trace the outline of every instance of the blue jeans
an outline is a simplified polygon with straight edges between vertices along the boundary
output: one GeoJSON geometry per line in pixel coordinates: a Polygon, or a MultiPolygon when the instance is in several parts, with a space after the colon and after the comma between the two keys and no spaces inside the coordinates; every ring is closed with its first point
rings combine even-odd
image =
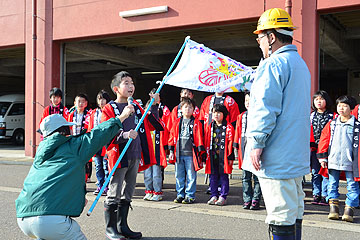
{"type": "Polygon", "coordinates": [[[177,160],[175,164],[176,189],[177,193],[177,197],[182,197],[182,198],[186,197],[195,199],[196,186],[196,182],[197,174],[195,170],[193,160],[193,156],[180,156],[177,160]]]}
{"type": "MultiPolygon", "coordinates": [[[[357,207],[359,204],[359,186],[358,182],[354,181],[353,172],[351,171],[344,171],[346,176],[348,194],[347,192],[346,197],[345,204],[352,207],[357,207]]],[[[329,177],[328,192],[327,200],[332,199],[338,199],[340,195],[338,191],[340,175],[341,170],[328,169],[329,173],[329,177]]]]}
{"type": "Polygon", "coordinates": [[[104,183],[106,178],[107,178],[109,173],[108,168],[108,163],[106,159],[102,156],[100,154],[96,154],[94,158],[93,156],[93,160],[95,161],[96,171],[96,175],[98,182],[97,186],[100,187],[102,187],[103,183],[104,183]]]}
{"type": "Polygon", "coordinates": [[[260,201],[261,195],[262,195],[261,190],[260,184],[258,179],[256,175],[249,171],[243,170],[242,172],[242,176],[243,196],[243,201],[246,202],[250,202],[253,200],[260,201]],[[254,189],[252,186],[252,177],[254,181],[254,189]]]}
{"type": "Polygon", "coordinates": [[[328,196],[327,195],[328,182],[328,178],[324,177],[318,173],[321,167],[318,160],[316,156],[316,152],[312,150],[311,155],[311,159],[312,165],[311,163],[312,169],[311,168],[312,174],[312,181],[313,195],[318,195],[324,197],[328,196]]]}
{"type": "Polygon", "coordinates": [[[320,171],[312,168],[312,179],[313,195],[318,195],[324,197],[326,197],[328,194],[328,185],[329,179],[317,173],[320,171]]]}
{"type": "Polygon", "coordinates": [[[153,191],[158,192],[162,192],[162,173],[161,168],[163,168],[159,165],[153,165],[144,171],[144,176],[145,190],[153,191]]]}

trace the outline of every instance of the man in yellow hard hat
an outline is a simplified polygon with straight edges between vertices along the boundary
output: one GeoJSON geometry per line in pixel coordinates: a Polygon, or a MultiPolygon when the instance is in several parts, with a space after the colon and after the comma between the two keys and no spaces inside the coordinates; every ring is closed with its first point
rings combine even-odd
{"type": "Polygon", "coordinates": [[[243,169],[253,172],[258,177],[262,190],[267,212],[266,221],[269,225],[269,233],[270,239],[301,239],[301,225],[304,208],[304,193],[302,187],[302,177],[309,173],[309,165],[310,153],[309,149],[310,129],[309,119],[310,99],[310,74],[307,66],[298,53],[296,46],[292,45],[294,25],[289,14],[282,9],[274,8],[264,12],[258,22],[258,26],[254,33],[258,36],[257,41],[262,51],[264,59],[259,65],[256,76],[251,88],[250,106],[248,111],[247,142],[243,169]]]}

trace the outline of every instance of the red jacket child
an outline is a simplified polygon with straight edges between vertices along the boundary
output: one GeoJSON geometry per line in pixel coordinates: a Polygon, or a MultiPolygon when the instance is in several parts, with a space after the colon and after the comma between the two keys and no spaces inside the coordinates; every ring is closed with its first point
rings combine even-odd
{"type": "MultiPolygon", "coordinates": [[[[321,134],[320,142],[319,142],[317,155],[318,159],[322,159],[327,158],[330,152],[333,134],[335,129],[336,123],[337,118],[327,123],[323,130],[321,134]]],[[[352,151],[353,158],[352,167],[355,181],[360,181],[360,167],[359,169],[360,164],[359,141],[360,121],[355,120],[353,131],[353,153],[352,151]]],[[[319,174],[324,175],[322,176],[328,177],[328,173],[327,169],[321,168],[319,174]]],[[[345,176],[343,173],[339,176],[341,180],[346,180],[345,176]]]]}
{"type": "MultiPolygon", "coordinates": [[[[223,120],[223,124],[221,127],[221,139],[220,143],[219,162],[219,173],[231,174],[233,167],[233,154],[232,154],[234,134],[235,134],[234,127],[229,123],[223,120]]],[[[213,129],[215,122],[214,120],[211,124],[205,127],[205,143],[207,155],[206,159],[206,163],[205,174],[214,174],[213,165],[213,158],[214,154],[212,153],[213,129]]]]}
{"type": "MultiPolygon", "coordinates": [[[[193,144],[193,159],[195,170],[196,171],[200,170],[203,166],[202,157],[205,156],[205,149],[203,141],[203,135],[202,124],[198,121],[200,120],[193,118],[195,117],[191,117],[190,124],[190,129],[193,129],[190,132],[193,144]]],[[[179,138],[180,134],[179,130],[182,123],[183,116],[182,118],[179,118],[174,122],[173,127],[170,132],[169,142],[168,140],[169,149],[173,151],[175,156],[173,161],[168,161],[171,163],[175,163],[176,161],[176,156],[179,156],[179,138]]]]}
{"type": "MultiPolygon", "coordinates": [[[[90,118],[90,114],[91,116],[92,110],[90,109],[85,109],[83,113],[83,116],[81,124],[81,131],[86,130],[86,132],[89,126],[90,118]]],[[[74,118],[78,114],[76,110],[72,112],[71,112],[68,117],[68,122],[73,122],[74,118]]],[[[75,125],[71,127],[72,131],[74,127],[76,127],[75,125]]]]}
{"type": "MultiPolygon", "coordinates": [[[[168,122],[165,122],[170,132],[171,130],[171,129],[176,120],[183,116],[182,115],[180,104],[176,106],[175,106],[171,112],[169,119],[168,117],[168,122]]],[[[196,105],[193,113],[193,117],[196,119],[198,119],[200,114],[200,110],[196,105]]]]}
{"type": "Polygon", "coordinates": [[[40,125],[43,119],[48,116],[54,114],[59,114],[63,116],[67,121],[69,113],[69,112],[67,108],[61,103],[63,96],[62,90],[56,87],[55,87],[50,90],[49,95],[50,100],[51,104],[44,109],[43,114],[40,121],[39,125],[40,125]]]}
{"type": "MultiPolygon", "coordinates": [[[[235,122],[237,118],[240,113],[238,106],[238,105],[232,97],[228,96],[222,95],[219,103],[217,104],[224,104],[227,109],[229,113],[226,119],[227,122],[233,124],[235,127],[235,122]]],[[[199,120],[203,122],[204,125],[209,125],[209,113],[215,103],[215,95],[211,95],[207,97],[206,97],[202,103],[200,113],[199,120]]]]}
{"type": "Polygon", "coordinates": [[[360,115],[359,108],[359,104],[357,104],[353,110],[351,112],[352,115],[355,116],[355,117],[358,121],[359,117],[359,113],[360,115]]]}
{"type": "Polygon", "coordinates": [[[239,169],[241,169],[242,164],[245,150],[246,138],[245,134],[247,125],[247,111],[246,111],[242,113],[237,117],[234,139],[233,147],[237,149],[234,151],[238,151],[238,157],[239,165],[239,169]]]}
{"type": "Polygon", "coordinates": [[[52,114],[58,114],[62,115],[65,119],[68,119],[69,113],[68,109],[61,103],[59,105],[55,107],[51,105],[48,106],[44,108],[43,114],[41,118],[40,123],[41,123],[44,118],[52,114]]]}
{"type": "MultiPolygon", "coordinates": [[[[316,111],[313,111],[310,115],[311,130],[310,137],[310,145],[311,151],[317,151],[317,143],[320,139],[319,138],[317,142],[315,139],[314,132],[314,117],[316,113],[316,111]]],[[[329,121],[333,119],[337,116],[337,114],[333,112],[327,110],[325,114],[327,115],[328,122],[329,121]]]]}
{"type": "MultiPolygon", "coordinates": [[[[89,121],[88,125],[87,132],[89,132],[95,127],[94,125],[95,115],[97,114],[101,114],[101,110],[98,108],[92,110],[89,116],[89,121]]],[[[105,145],[103,148],[102,146],[101,156],[105,156],[106,150],[105,145]]]]}
{"type": "MultiPolygon", "coordinates": [[[[159,130],[163,130],[165,124],[157,119],[152,115],[154,114],[149,114],[144,120],[140,127],[138,132],[141,142],[142,151],[141,155],[141,159],[139,167],[139,172],[144,170],[153,165],[156,164],[156,161],[153,144],[150,131],[159,130]]],[[[125,144],[115,144],[114,139],[107,148],[105,157],[108,161],[109,167],[109,171],[111,171],[119,157],[125,144]]],[[[101,123],[120,114],[118,107],[114,101],[110,101],[103,109],[101,123]]],[[[133,104],[134,102],[135,113],[138,119],[140,119],[144,112],[143,108],[134,99],[133,104]]],[[[118,166],[120,168],[128,166],[126,156],[124,156],[122,160],[118,166]]]]}
{"type": "Polygon", "coordinates": [[[159,114],[159,116],[164,125],[163,127],[163,131],[155,131],[155,139],[154,143],[155,149],[156,164],[166,168],[167,166],[166,150],[168,150],[168,142],[169,136],[170,134],[166,124],[169,120],[170,116],[170,111],[167,106],[164,105],[160,103],[158,106],[159,114]]]}

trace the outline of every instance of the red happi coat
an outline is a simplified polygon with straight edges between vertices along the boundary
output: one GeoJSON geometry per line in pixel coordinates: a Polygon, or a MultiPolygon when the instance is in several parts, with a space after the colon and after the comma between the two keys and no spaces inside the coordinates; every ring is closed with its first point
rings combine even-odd
{"type": "Polygon", "coordinates": [[[162,122],[163,122],[163,126],[164,130],[162,131],[155,131],[155,150],[156,164],[161,166],[165,168],[167,167],[167,163],[166,152],[168,149],[168,142],[169,136],[170,134],[166,123],[169,121],[171,112],[170,111],[168,107],[160,103],[158,108],[159,110],[159,116],[162,122]]]}
{"type": "Polygon", "coordinates": [[[238,151],[238,156],[239,168],[240,170],[242,165],[245,149],[246,138],[245,134],[247,126],[247,111],[246,111],[242,113],[237,117],[234,139],[233,147],[238,151]]]}
{"type": "MultiPolygon", "coordinates": [[[[190,126],[192,129],[190,133],[193,141],[193,159],[195,170],[196,171],[197,171],[203,168],[203,163],[202,158],[203,154],[206,154],[203,139],[203,134],[202,125],[199,121],[199,120],[192,117],[191,119],[190,126]]],[[[170,150],[174,151],[174,160],[169,163],[175,163],[176,161],[176,156],[179,156],[179,143],[180,129],[183,117],[177,119],[174,123],[173,127],[170,132],[170,135],[168,143],[169,147],[170,150]]]]}
{"type": "MultiPolygon", "coordinates": [[[[138,133],[138,137],[140,137],[142,150],[141,156],[141,160],[139,164],[139,172],[144,170],[151,166],[156,164],[156,161],[153,144],[150,131],[156,130],[153,125],[157,125],[149,122],[149,115],[145,117],[145,118],[139,129],[138,133]]],[[[108,161],[109,171],[111,171],[118,159],[123,149],[126,144],[118,144],[114,143],[115,137],[107,148],[105,157],[108,161]]],[[[102,113],[101,122],[107,121],[108,119],[116,117],[113,106],[110,104],[116,104],[112,101],[104,106],[102,113]]],[[[133,103],[135,104],[135,114],[141,117],[144,112],[143,108],[134,99],[133,103]]],[[[128,161],[125,155],[120,163],[117,168],[128,167],[128,161]]],[[[164,123],[157,120],[154,121],[157,121],[158,127],[164,127],[164,123]]],[[[156,118],[152,116],[153,120],[156,118]]]]}
{"type": "Polygon", "coordinates": [[[359,120],[359,113],[360,115],[359,109],[359,105],[360,104],[356,105],[354,109],[353,109],[351,113],[354,117],[355,116],[356,119],[359,120]]]}
{"type": "MultiPolygon", "coordinates": [[[[82,124],[82,130],[86,130],[87,131],[89,124],[90,116],[92,112],[92,110],[90,109],[86,109],[84,110],[85,118],[82,124]]],[[[71,112],[68,117],[68,122],[73,122],[74,115],[77,114],[76,110],[72,112],[71,112]]],[[[72,129],[73,127],[74,126],[69,127],[72,129]]]]}
{"type": "MultiPolygon", "coordinates": [[[[180,108],[180,103],[177,107],[176,105],[171,112],[169,119],[168,117],[168,122],[165,122],[168,128],[170,132],[171,130],[174,125],[175,121],[181,117],[182,117],[182,114],[180,108]]],[[[193,117],[196,119],[198,119],[200,114],[200,110],[196,105],[193,113],[193,117]]]]}
{"type": "MultiPolygon", "coordinates": [[[[330,121],[324,128],[321,134],[320,141],[318,147],[317,158],[320,159],[328,158],[330,152],[332,140],[334,132],[336,125],[336,118],[330,121]]],[[[353,133],[353,150],[352,154],[353,158],[352,166],[353,170],[354,178],[355,181],[360,181],[360,167],[359,169],[360,163],[359,140],[360,122],[356,120],[355,121],[353,133]]],[[[328,169],[321,168],[319,172],[322,176],[328,177],[328,169]]],[[[346,180],[343,172],[340,177],[341,180],[346,180]]]]}
{"type": "MultiPolygon", "coordinates": [[[[311,151],[317,151],[317,143],[316,145],[315,140],[313,128],[313,120],[315,112],[316,111],[313,111],[310,116],[310,123],[311,125],[310,130],[311,128],[310,137],[310,147],[311,151]]],[[[329,121],[334,118],[337,117],[337,114],[332,112],[327,112],[329,121]]]]}
{"type": "MultiPolygon", "coordinates": [[[[82,122],[82,127],[81,131],[83,131],[83,130],[87,132],[88,132],[89,122],[90,116],[93,111],[90,109],[85,109],[84,111],[85,117],[83,123],[82,122]]],[[[68,122],[73,122],[74,115],[75,115],[77,110],[75,108],[75,111],[71,112],[68,117],[68,122]]],[[[73,128],[73,127],[74,126],[70,126],[71,132],[73,128]]],[[[92,162],[92,158],[88,161],[91,162],[92,162]]]]}
{"type": "MultiPolygon", "coordinates": [[[[52,106],[50,105],[46,107],[45,108],[39,124],[41,124],[42,120],[46,117],[50,115],[52,106]]],[[[67,120],[68,120],[69,112],[67,108],[61,104],[60,105],[60,111],[62,112],[62,116],[67,120]]]]}
{"type": "MultiPolygon", "coordinates": [[[[234,135],[235,131],[233,126],[225,121],[224,120],[223,125],[225,129],[225,142],[222,142],[220,146],[223,151],[220,150],[219,161],[219,169],[220,173],[231,174],[233,167],[233,162],[229,162],[234,160],[232,149],[233,149],[233,145],[234,135]]],[[[213,163],[213,155],[211,152],[212,148],[211,144],[212,140],[212,129],[216,121],[211,121],[213,122],[205,127],[205,135],[204,133],[206,151],[207,155],[206,160],[205,174],[214,174],[213,163]]]]}
{"type": "MultiPolygon", "coordinates": [[[[227,109],[229,113],[226,119],[227,122],[233,124],[235,127],[235,123],[237,118],[240,113],[238,106],[238,105],[232,97],[228,96],[224,96],[225,98],[223,103],[227,109]]],[[[201,106],[201,108],[199,118],[200,121],[203,121],[204,125],[209,125],[209,114],[211,110],[210,108],[210,104],[213,96],[214,98],[215,96],[216,95],[211,95],[207,97],[206,97],[203,102],[201,106]]]]}
{"type": "MultiPolygon", "coordinates": [[[[94,127],[95,115],[98,109],[99,108],[95,109],[92,111],[91,112],[89,118],[89,122],[87,130],[87,132],[90,132],[94,127]]],[[[106,150],[105,145],[103,148],[102,146],[101,156],[105,156],[106,150]]]]}

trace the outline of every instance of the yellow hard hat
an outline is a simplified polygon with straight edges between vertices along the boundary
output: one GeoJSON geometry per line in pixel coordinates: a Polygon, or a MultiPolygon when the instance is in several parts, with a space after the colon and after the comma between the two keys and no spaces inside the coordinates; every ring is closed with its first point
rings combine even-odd
{"type": "Polygon", "coordinates": [[[284,10],[280,8],[273,8],[265,11],[261,16],[258,21],[257,29],[252,33],[257,34],[261,33],[259,32],[261,31],[270,29],[281,28],[287,28],[295,30],[296,28],[293,24],[290,15],[284,10]]]}

